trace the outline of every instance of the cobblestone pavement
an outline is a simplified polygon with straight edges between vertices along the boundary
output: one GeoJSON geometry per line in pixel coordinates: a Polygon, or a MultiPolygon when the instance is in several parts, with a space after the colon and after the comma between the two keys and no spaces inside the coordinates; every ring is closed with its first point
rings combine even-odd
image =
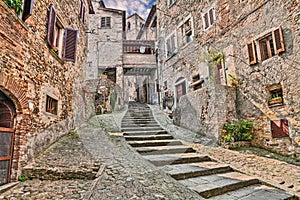
{"type": "MultiPolygon", "coordinates": [[[[41,169],[53,168],[53,171],[72,172],[75,174],[82,171],[96,174],[98,169],[103,169],[103,173],[96,179],[79,179],[69,180],[70,174],[65,176],[66,178],[62,175],[56,180],[41,180],[35,179],[19,183],[18,185],[4,193],[0,194],[0,199],[11,200],[22,199],[88,199],[107,200],[138,199],[147,200],[168,199],[172,200],[179,199],[203,199],[194,192],[181,185],[148,162],[142,159],[140,155],[127,145],[126,141],[121,137],[117,136],[120,129],[121,122],[126,110],[124,111],[106,115],[95,116],[89,122],[84,124],[77,130],[67,135],[54,144],[31,163],[29,167],[41,169]]],[[[169,118],[156,106],[150,106],[153,112],[155,117],[166,130],[169,130],[172,135],[183,140],[195,148],[202,153],[206,153],[216,160],[229,164],[234,168],[250,175],[254,175],[268,182],[274,183],[280,187],[299,195],[300,171],[300,167],[272,159],[241,153],[216,147],[214,143],[209,139],[201,137],[194,133],[185,129],[174,126],[169,118]]],[[[47,175],[41,170],[42,177],[47,179],[47,175]]]]}
{"type": "MultiPolygon", "coordinates": [[[[53,145],[31,163],[28,167],[39,168],[53,168],[53,171],[68,171],[69,174],[71,168],[76,173],[84,168],[104,167],[103,173],[97,178],[93,180],[76,179],[74,180],[29,180],[21,183],[4,193],[0,195],[0,199],[8,199],[12,200],[19,199],[93,199],[101,200],[142,199],[148,200],[165,199],[203,199],[194,192],[181,185],[173,179],[166,175],[144,159],[130,147],[122,137],[108,135],[101,129],[104,129],[109,132],[118,132],[124,112],[121,112],[113,114],[93,117],[89,122],[84,124],[77,130],[73,133],[68,134],[53,145]]],[[[48,176],[41,170],[42,177],[47,178],[48,176]]],[[[65,177],[60,174],[60,178],[65,177]]]]}

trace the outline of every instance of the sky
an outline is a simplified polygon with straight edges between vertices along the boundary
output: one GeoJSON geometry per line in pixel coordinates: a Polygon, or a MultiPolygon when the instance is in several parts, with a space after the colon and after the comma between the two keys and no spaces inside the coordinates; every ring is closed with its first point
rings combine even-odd
{"type": "Polygon", "coordinates": [[[150,12],[152,5],[155,4],[156,0],[104,0],[105,5],[107,8],[111,8],[123,10],[126,10],[127,16],[129,16],[134,13],[136,13],[146,20],[147,17],[149,12],[150,12]]]}

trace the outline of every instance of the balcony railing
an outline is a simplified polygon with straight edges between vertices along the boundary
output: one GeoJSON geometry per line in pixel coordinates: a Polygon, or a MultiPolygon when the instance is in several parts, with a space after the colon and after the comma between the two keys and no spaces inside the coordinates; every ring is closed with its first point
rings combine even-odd
{"type": "Polygon", "coordinates": [[[148,54],[154,54],[155,50],[154,45],[155,45],[153,40],[125,40],[123,43],[123,52],[126,53],[131,53],[148,54]]]}

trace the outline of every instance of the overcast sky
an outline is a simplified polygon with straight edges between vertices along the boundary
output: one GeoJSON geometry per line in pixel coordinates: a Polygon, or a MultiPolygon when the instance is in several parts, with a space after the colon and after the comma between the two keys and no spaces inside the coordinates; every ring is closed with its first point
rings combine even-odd
{"type": "Polygon", "coordinates": [[[129,16],[134,13],[136,13],[146,20],[148,14],[152,6],[156,1],[157,0],[104,0],[105,6],[108,8],[113,8],[117,9],[126,10],[127,16],[129,16]]]}

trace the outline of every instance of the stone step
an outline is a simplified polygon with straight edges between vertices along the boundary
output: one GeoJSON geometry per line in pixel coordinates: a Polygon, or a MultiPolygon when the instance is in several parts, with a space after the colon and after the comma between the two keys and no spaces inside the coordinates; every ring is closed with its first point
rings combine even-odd
{"type": "Polygon", "coordinates": [[[230,172],[226,173],[216,174],[205,176],[200,176],[195,178],[191,178],[183,180],[179,180],[179,182],[186,186],[195,191],[203,197],[205,198],[209,198],[215,196],[216,196],[245,187],[259,183],[259,180],[255,178],[248,176],[238,172],[230,172]]]}
{"type": "Polygon", "coordinates": [[[150,123],[123,123],[122,122],[121,127],[160,127],[160,125],[156,122],[152,122],[150,123]]]}
{"type": "MultiPolygon", "coordinates": [[[[11,189],[20,183],[18,182],[10,182],[12,183],[8,183],[0,186],[0,194],[6,192],[6,191],[11,189]]],[[[0,196],[1,198],[1,194],[0,196]]]]}
{"type": "Polygon", "coordinates": [[[168,146],[150,147],[136,147],[135,150],[139,153],[143,155],[156,155],[165,154],[188,153],[194,153],[195,151],[193,148],[184,146],[185,145],[180,145],[178,146],[168,146]]]}
{"type": "Polygon", "coordinates": [[[151,131],[164,130],[160,127],[124,127],[120,129],[122,130],[122,132],[137,131],[151,131]]]}
{"type": "Polygon", "coordinates": [[[165,134],[169,133],[165,130],[153,130],[151,131],[124,131],[123,134],[125,136],[130,135],[128,136],[141,135],[156,135],[165,134]]]}
{"type": "Polygon", "coordinates": [[[168,134],[162,134],[160,135],[144,135],[124,136],[127,141],[136,141],[151,140],[160,140],[173,139],[173,136],[172,136],[168,134]]]}
{"type": "Polygon", "coordinates": [[[211,161],[211,159],[206,155],[201,155],[197,153],[181,153],[177,154],[171,154],[153,155],[144,155],[143,157],[148,160],[152,163],[157,166],[170,165],[181,164],[198,162],[211,161]]]}
{"type": "Polygon", "coordinates": [[[289,200],[296,199],[293,195],[281,190],[275,188],[260,184],[257,184],[242,188],[241,188],[237,190],[225,193],[226,194],[219,195],[208,199],[212,200],[289,200]]]}
{"type": "Polygon", "coordinates": [[[123,119],[132,119],[130,120],[137,119],[144,119],[145,120],[149,119],[153,119],[155,118],[151,115],[152,116],[124,116],[123,119]]]}
{"type": "Polygon", "coordinates": [[[216,162],[207,161],[209,162],[190,163],[188,164],[168,165],[160,168],[163,170],[167,173],[174,178],[178,180],[186,179],[200,176],[213,175],[211,174],[222,173],[232,171],[231,167],[225,164],[221,164],[216,162]]]}
{"type": "Polygon", "coordinates": [[[132,123],[135,124],[143,124],[154,123],[158,123],[153,119],[146,119],[148,120],[142,119],[125,119],[125,117],[122,121],[122,124],[132,123]]]}
{"type": "Polygon", "coordinates": [[[128,144],[129,144],[133,147],[142,147],[159,146],[169,146],[178,145],[182,145],[182,142],[179,140],[172,139],[170,140],[154,140],[138,141],[129,141],[128,144]]]}

